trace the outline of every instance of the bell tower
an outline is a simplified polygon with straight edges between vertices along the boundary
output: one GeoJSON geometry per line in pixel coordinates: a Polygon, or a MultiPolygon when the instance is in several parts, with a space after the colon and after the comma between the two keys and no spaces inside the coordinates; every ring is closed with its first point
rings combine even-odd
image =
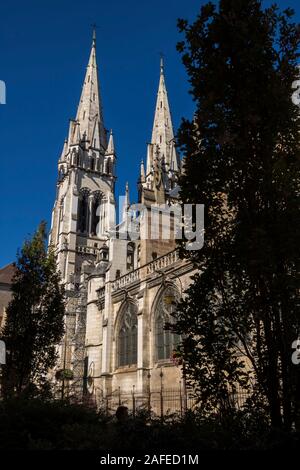
{"type": "Polygon", "coordinates": [[[160,68],[160,74],[153,125],[151,141],[147,147],[147,152],[146,169],[143,161],[141,162],[140,177],[138,182],[139,196],[139,202],[145,207],[144,218],[144,224],[146,228],[147,236],[141,240],[140,246],[141,258],[141,265],[148,263],[157,257],[161,256],[175,249],[176,244],[174,237],[174,224],[172,213],[167,209],[164,220],[161,213],[164,213],[164,207],[169,207],[176,201],[178,188],[178,179],[181,170],[179,157],[177,153],[171,114],[166,85],[163,59],[161,57],[160,68]],[[172,235],[166,238],[160,237],[168,225],[172,235]],[[152,228],[156,217],[157,227],[157,238],[153,237],[152,228]]]}
{"type": "Polygon", "coordinates": [[[104,125],[96,57],[96,36],[94,30],[91,50],[77,112],[76,118],[70,120],[68,136],[64,143],[62,152],[58,162],[58,170],[57,193],[52,215],[52,222],[49,243],[55,248],[58,259],[58,266],[67,290],[79,285],[83,277],[93,269],[98,250],[107,239],[109,231],[115,222],[115,199],[114,195],[116,158],[113,135],[111,131],[107,142],[106,131],[104,125]]]}
{"type": "MultiPolygon", "coordinates": [[[[78,396],[84,389],[85,374],[85,344],[87,296],[86,279],[95,268],[95,264],[101,253],[108,251],[107,243],[110,230],[115,224],[115,173],[116,157],[112,130],[107,140],[104,124],[99,84],[99,79],[96,58],[96,36],[94,30],[91,50],[78,107],[75,119],[70,119],[68,136],[64,143],[62,152],[58,162],[58,175],[56,197],[52,213],[52,219],[49,243],[54,249],[57,256],[58,268],[65,286],[66,302],[65,336],[59,349],[60,359],[58,366],[61,370],[71,370],[73,379],[67,383],[78,396]]],[[[62,395],[67,394],[64,381],[61,387],[62,395]]]]}

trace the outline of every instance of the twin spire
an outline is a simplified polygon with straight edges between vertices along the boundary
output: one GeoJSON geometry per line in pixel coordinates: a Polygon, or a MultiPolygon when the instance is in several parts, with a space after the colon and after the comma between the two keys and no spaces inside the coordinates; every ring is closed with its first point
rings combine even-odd
{"type": "MultiPolygon", "coordinates": [[[[81,95],[76,117],[76,121],[79,128],[80,136],[77,137],[89,142],[92,147],[106,149],[113,153],[114,150],[113,137],[111,132],[108,145],[104,125],[101,99],[99,91],[99,85],[98,72],[96,58],[96,34],[94,29],[93,33],[92,46],[81,95]]],[[[174,134],[164,74],[164,65],[163,58],[160,59],[160,75],[151,142],[148,152],[146,174],[150,173],[154,163],[155,158],[159,154],[167,170],[175,172],[179,171],[178,157],[176,151],[174,140],[174,134]]]]}
{"type": "Polygon", "coordinates": [[[101,148],[105,150],[107,146],[106,132],[105,132],[103,116],[101,99],[99,91],[99,86],[98,71],[96,59],[96,34],[94,29],[93,34],[92,45],[81,95],[76,117],[76,121],[79,126],[80,134],[81,139],[89,142],[90,146],[97,148],[101,148]]]}
{"type": "MultiPolygon", "coordinates": [[[[65,143],[61,159],[65,156],[70,145],[85,142],[87,146],[93,149],[98,149],[103,154],[110,155],[114,155],[114,144],[112,132],[111,132],[108,143],[104,124],[102,106],[99,85],[98,71],[96,57],[96,34],[94,29],[93,34],[92,45],[80,99],[75,120],[71,120],[68,139],[65,143]]],[[[164,75],[164,63],[161,57],[160,66],[160,74],[151,142],[148,146],[148,151],[146,169],[142,163],[141,170],[141,180],[145,181],[152,172],[156,161],[158,159],[167,172],[176,173],[179,171],[179,162],[175,146],[172,121],[164,75]]]]}
{"type": "Polygon", "coordinates": [[[156,104],[154,119],[151,142],[148,148],[147,163],[146,173],[149,175],[153,167],[153,166],[158,155],[167,169],[176,172],[179,170],[178,159],[174,139],[174,134],[170,109],[164,74],[164,65],[163,58],[160,59],[160,76],[156,104]]]}
{"type": "Polygon", "coordinates": [[[160,65],[160,77],[156,105],[153,127],[151,143],[159,145],[165,151],[165,147],[174,140],[174,135],[171,116],[164,74],[164,67],[163,58],[161,58],[160,65]]]}

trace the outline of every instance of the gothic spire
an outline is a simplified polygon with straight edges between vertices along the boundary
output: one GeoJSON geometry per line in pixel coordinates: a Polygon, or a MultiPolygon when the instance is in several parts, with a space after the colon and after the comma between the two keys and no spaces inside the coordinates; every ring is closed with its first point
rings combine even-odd
{"type": "Polygon", "coordinates": [[[125,204],[127,208],[128,208],[130,204],[129,197],[129,186],[128,182],[126,182],[125,189],[125,204]]]}
{"type": "Polygon", "coordinates": [[[140,181],[143,182],[145,181],[145,173],[144,162],[142,158],[141,162],[140,171],[140,181]]]}
{"type": "Polygon", "coordinates": [[[80,133],[82,140],[88,141],[90,146],[97,148],[102,148],[105,150],[107,146],[106,136],[103,119],[101,99],[99,89],[99,84],[98,71],[96,59],[96,34],[94,29],[93,34],[92,45],[81,95],[79,105],[77,111],[76,120],[80,126],[80,133]]]}
{"type": "Polygon", "coordinates": [[[114,155],[115,151],[114,143],[113,132],[111,129],[110,134],[110,135],[106,152],[107,155],[114,155]]]}
{"type": "Polygon", "coordinates": [[[160,77],[156,105],[153,127],[152,134],[151,144],[159,147],[161,156],[165,156],[164,157],[166,164],[170,165],[170,160],[171,154],[170,150],[174,139],[174,135],[171,116],[166,86],[165,82],[164,69],[164,65],[163,58],[161,58],[160,63],[160,77]]]}
{"type": "Polygon", "coordinates": [[[125,195],[123,204],[122,219],[123,221],[127,220],[128,210],[130,206],[129,188],[129,186],[128,182],[126,182],[125,189],[125,195]]]}

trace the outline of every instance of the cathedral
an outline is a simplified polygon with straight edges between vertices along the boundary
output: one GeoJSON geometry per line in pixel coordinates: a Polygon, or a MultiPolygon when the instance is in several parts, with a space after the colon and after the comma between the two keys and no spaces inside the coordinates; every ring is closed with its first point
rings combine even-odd
{"type": "Polygon", "coordinates": [[[69,130],[58,163],[58,176],[56,197],[53,209],[49,244],[55,251],[66,294],[65,334],[59,349],[59,362],[54,379],[64,394],[73,394],[78,397],[91,396],[100,407],[104,400],[115,398],[119,403],[126,403],[126,394],[142,402],[147,396],[150,401],[158,391],[173,392],[182,396],[185,392],[184,367],[175,360],[174,354],[179,338],[164,326],[172,320],[172,311],[190,282],[193,269],[191,264],[178,258],[172,208],[178,201],[178,178],[182,167],[176,149],[170,109],[166,87],[164,65],[161,59],[159,81],[151,140],[145,149],[145,161],[137,165],[138,205],[130,205],[128,184],[125,189],[119,220],[116,216],[115,184],[117,168],[117,158],[112,130],[107,136],[103,118],[96,54],[96,37],[94,31],[91,50],[76,116],[69,124],[69,130]],[[160,218],[161,207],[167,208],[170,224],[169,237],[160,237],[161,232],[166,228],[160,218]],[[155,212],[158,218],[158,236],[153,236],[151,221],[155,212]]]}

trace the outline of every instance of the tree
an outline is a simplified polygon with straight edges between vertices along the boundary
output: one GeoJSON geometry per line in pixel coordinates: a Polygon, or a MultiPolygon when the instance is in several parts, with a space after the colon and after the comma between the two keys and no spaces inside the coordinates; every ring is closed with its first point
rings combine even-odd
{"type": "Polygon", "coordinates": [[[299,109],[292,101],[292,84],[298,77],[297,61],[299,57],[300,28],[293,21],[293,11],[288,9],[281,13],[276,5],[264,10],[259,0],[220,0],[218,8],[210,2],[203,6],[194,24],[189,25],[186,20],[179,20],[179,28],[186,38],[177,46],[188,74],[196,109],[193,121],[183,120],[177,137],[184,156],[184,172],[180,182],[182,203],[200,203],[205,205],[205,241],[203,249],[197,252],[189,251],[181,244],[181,255],[193,262],[198,271],[176,313],[176,332],[184,337],[179,351],[185,359],[187,378],[195,385],[203,410],[210,411],[229,403],[230,390],[249,387],[251,382],[267,408],[273,426],[291,428],[297,413],[299,386],[299,369],[291,362],[292,344],[300,331],[299,292],[299,187],[300,126],[299,109]]]}
{"type": "Polygon", "coordinates": [[[46,223],[42,222],[31,240],[26,240],[16,262],[16,272],[13,279],[12,288],[12,299],[7,308],[7,317],[2,333],[8,351],[7,364],[3,369],[3,389],[6,396],[19,395],[33,389],[40,392],[47,386],[47,372],[54,367],[57,357],[56,346],[61,339],[64,332],[64,291],[56,265],[56,259],[54,253],[51,249],[47,252],[46,243],[46,223]]]}

